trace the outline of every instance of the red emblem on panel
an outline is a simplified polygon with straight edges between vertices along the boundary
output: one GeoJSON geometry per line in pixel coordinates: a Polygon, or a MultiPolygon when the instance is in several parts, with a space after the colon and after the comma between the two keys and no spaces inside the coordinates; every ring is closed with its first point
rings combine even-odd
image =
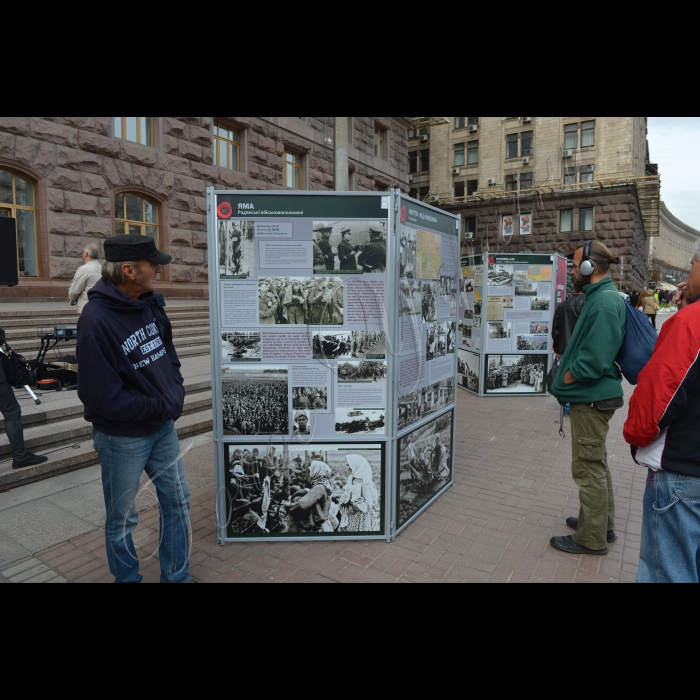
{"type": "Polygon", "coordinates": [[[494,266],[496,262],[495,258],[490,258],[489,261],[489,265],[494,266]]]}
{"type": "Polygon", "coordinates": [[[228,219],[232,216],[233,212],[233,208],[231,204],[227,202],[223,202],[218,207],[218,214],[221,219],[228,219]]]}
{"type": "Polygon", "coordinates": [[[405,206],[401,208],[400,217],[402,223],[406,223],[408,218],[407,212],[407,208],[405,206]]]}

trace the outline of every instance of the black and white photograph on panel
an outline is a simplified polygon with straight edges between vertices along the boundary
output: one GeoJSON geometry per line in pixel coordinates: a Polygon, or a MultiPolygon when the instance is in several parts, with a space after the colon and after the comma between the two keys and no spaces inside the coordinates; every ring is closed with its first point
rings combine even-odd
{"type": "Polygon", "coordinates": [[[457,321],[452,321],[447,323],[447,348],[446,350],[447,354],[455,354],[457,349],[457,321]]]}
{"type": "Polygon", "coordinates": [[[220,271],[220,278],[224,280],[254,278],[256,274],[255,247],[255,221],[232,221],[219,221],[220,271]]]}
{"type": "Polygon", "coordinates": [[[400,284],[400,315],[403,317],[422,314],[422,283],[420,280],[408,279],[401,279],[400,284]]]}
{"type": "Polygon", "coordinates": [[[460,350],[458,358],[458,369],[460,385],[464,388],[475,393],[479,394],[480,374],[480,356],[471,352],[460,350]]]}
{"type": "Polygon", "coordinates": [[[342,325],[344,321],[344,284],[342,278],[313,278],[265,277],[259,279],[259,320],[261,325],[342,325]]]}
{"type": "Polygon", "coordinates": [[[514,265],[507,265],[496,264],[488,266],[488,287],[512,287],[514,278],[514,265]]]}
{"type": "Polygon", "coordinates": [[[460,322],[460,330],[462,338],[462,347],[466,348],[471,347],[472,333],[472,326],[465,324],[467,323],[460,322]]]}
{"type": "Polygon", "coordinates": [[[400,472],[397,498],[399,515],[398,520],[398,529],[402,527],[417,513],[451,483],[453,471],[452,457],[453,453],[452,437],[453,433],[453,411],[432,421],[399,440],[398,444],[400,472]]]}
{"type": "Polygon", "coordinates": [[[387,379],[388,365],[386,361],[368,361],[361,361],[343,362],[338,365],[338,380],[339,384],[359,383],[372,384],[386,384],[387,379]]]}
{"type": "Polygon", "coordinates": [[[336,409],[335,415],[336,419],[336,434],[341,435],[385,435],[386,431],[386,409],[382,408],[374,409],[365,409],[361,408],[355,409],[346,408],[336,409]]]}
{"type": "Polygon", "coordinates": [[[353,351],[352,356],[357,359],[369,359],[373,360],[386,359],[386,333],[383,331],[371,331],[366,330],[352,332],[353,351]]]}
{"type": "Polygon", "coordinates": [[[548,297],[537,297],[532,299],[531,304],[531,311],[550,311],[550,306],[551,302],[548,297]]]}
{"type": "Polygon", "coordinates": [[[227,366],[222,368],[222,394],[224,434],[229,436],[274,435],[288,435],[290,431],[289,400],[289,379],[287,366],[252,365],[244,367],[235,367],[227,366]]]}
{"type": "Polygon", "coordinates": [[[480,319],[482,315],[483,304],[483,300],[475,300],[474,305],[474,314],[476,318],[478,316],[480,319]]]}
{"type": "Polygon", "coordinates": [[[233,333],[222,333],[222,356],[224,363],[253,362],[261,362],[261,336],[260,332],[233,332],[233,333]]]}
{"type": "Polygon", "coordinates": [[[518,296],[535,297],[538,293],[538,284],[530,282],[516,282],[515,289],[515,295],[518,296]]]}
{"type": "Polygon", "coordinates": [[[380,274],[386,272],[387,257],[386,246],[387,235],[386,230],[386,222],[368,222],[349,221],[345,222],[314,222],[314,273],[319,274],[326,272],[334,272],[342,274],[380,274]]]}
{"type": "Polygon", "coordinates": [[[456,280],[453,278],[443,276],[440,279],[440,292],[441,296],[446,297],[451,296],[455,290],[456,280]]]}
{"type": "Polygon", "coordinates": [[[512,324],[507,322],[490,322],[488,325],[489,340],[507,340],[511,338],[512,328],[512,324]]]}
{"type": "Polygon", "coordinates": [[[331,360],[352,359],[352,336],[351,332],[334,332],[313,332],[313,358],[319,360],[331,360]]]}
{"type": "Polygon", "coordinates": [[[547,351],[549,339],[548,336],[528,335],[517,336],[517,350],[526,352],[537,351],[547,351]]]}
{"type": "Polygon", "coordinates": [[[311,436],[312,432],[312,414],[308,411],[303,409],[294,412],[294,435],[297,435],[307,437],[311,436]]]}
{"type": "Polygon", "coordinates": [[[426,361],[430,362],[438,357],[438,348],[439,334],[438,330],[441,324],[437,323],[431,323],[426,326],[426,361]]]}
{"type": "Polygon", "coordinates": [[[492,355],[486,356],[486,365],[487,373],[485,391],[489,394],[506,394],[510,393],[523,394],[546,394],[546,380],[548,364],[547,355],[492,355]]]}
{"type": "Polygon", "coordinates": [[[467,308],[465,308],[464,315],[465,320],[469,321],[473,321],[474,317],[474,311],[467,308]]]}
{"type": "Polygon", "coordinates": [[[514,274],[514,280],[516,284],[519,282],[525,282],[529,281],[529,267],[516,267],[514,274]]]}
{"type": "Polygon", "coordinates": [[[549,322],[532,322],[530,326],[530,335],[549,335],[549,322]]]}
{"type": "Polygon", "coordinates": [[[436,321],[438,316],[438,308],[439,282],[435,281],[423,281],[422,286],[422,314],[424,322],[429,323],[436,321]]]}
{"type": "Polygon", "coordinates": [[[465,294],[473,294],[475,289],[474,280],[464,278],[461,283],[461,291],[465,294]]]}
{"type": "Polygon", "coordinates": [[[325,412],[329,409],[328,388],[324,387],[292,387],[293,410],[319,411],[325,412]]]}
{"type": "Polygon", "coordinates": [[[431,385],[423,389],[422,394],[422,415],[424,418],[444,408],[454,402],[455,398],[455,380],[453,376],[440,382],[431,385]]]}
{"type": "Polygon", "coordinates": [[[438,339],[437,348],[437,357],[445,357],[447,353],[447,345],[448,323],[438,323],[437,326],[438,339]]]}
{"type": "Polygon", "coordinates": [[[399,396],[398,409],[398,429],[402,430],[420,421],[422,416],[422,392],[418,390],[404,396],[399,396]]]}
{"type": "Polygon", "coordinates": [[[327,443],[310,445],[261,443],[256,445],[225,444],[224,449],[228,514],[227,535],[229,539],[284,537],[356,536],[381,534],[384,530],[385,448],[379,444],[348,445],[327,443]]]}
{"type": "Polygon", "coordinates": [[[475,312],[475,314],[473,320],[473,328],[477,329],[481,329],[482,327],[482,315],[475,312]]]}
{"type": "Polygon", "coordinates": [[[400,244],[400,277],[405,278],[414,279],[416,276],[417,254],[417,230],[409,227],[403,226],[400,244]]]}

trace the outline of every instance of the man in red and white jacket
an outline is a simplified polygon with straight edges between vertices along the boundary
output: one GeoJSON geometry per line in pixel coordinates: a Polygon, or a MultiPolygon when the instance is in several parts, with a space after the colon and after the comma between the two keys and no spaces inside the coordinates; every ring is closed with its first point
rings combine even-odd
{"type": "Polygon", "coordinates": [[[638,583],[700,583],[700,244],[695,255],[689,279],[674,300],[679,307],[678,313],[665,323],[652,359],[640,376],[638,386],[632,398],[624,435],[638,464],[650,468],[644,503],[643,529],[638,583]]]}

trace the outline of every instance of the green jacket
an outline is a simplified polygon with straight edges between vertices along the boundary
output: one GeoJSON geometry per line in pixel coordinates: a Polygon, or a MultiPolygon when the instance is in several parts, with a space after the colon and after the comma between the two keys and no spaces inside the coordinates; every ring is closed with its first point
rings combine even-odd
{"type": "Polygon", "coordinates": [[[585,287],[586,304],[564,356],[552,392],[560,402],[578,404],[594,403],[623,397],[622,376],[615,363],[625,339],[627,320],[626,303],[614,285],[612,279],[608,277],[600,282],[585,287]],[[579,381],[568,387],[563,381],[568,370],[579,381]]]}

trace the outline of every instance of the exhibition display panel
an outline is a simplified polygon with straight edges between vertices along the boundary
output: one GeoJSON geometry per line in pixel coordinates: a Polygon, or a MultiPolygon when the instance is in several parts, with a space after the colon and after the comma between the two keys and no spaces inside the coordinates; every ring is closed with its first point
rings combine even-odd
{"type": "Polygon", "coordinates": [[[547,396],[546,380],[552,357],[552,324],[556,307],[566,299],[567,260],[560,255],[517,254],[486,254],[462,258],[461,303],[461,318],[459,324],[459,386],[479,396],[547,396]]]}
{"type": "Polygon", "coordinates": [[[222,192],[207,190],[212,346],[214,429],[221,542],[290,539],[391,539],[453,483],[454,411],[456,406],[459,219],[400,196],[399,192],[379,193],[222,192]]]}

